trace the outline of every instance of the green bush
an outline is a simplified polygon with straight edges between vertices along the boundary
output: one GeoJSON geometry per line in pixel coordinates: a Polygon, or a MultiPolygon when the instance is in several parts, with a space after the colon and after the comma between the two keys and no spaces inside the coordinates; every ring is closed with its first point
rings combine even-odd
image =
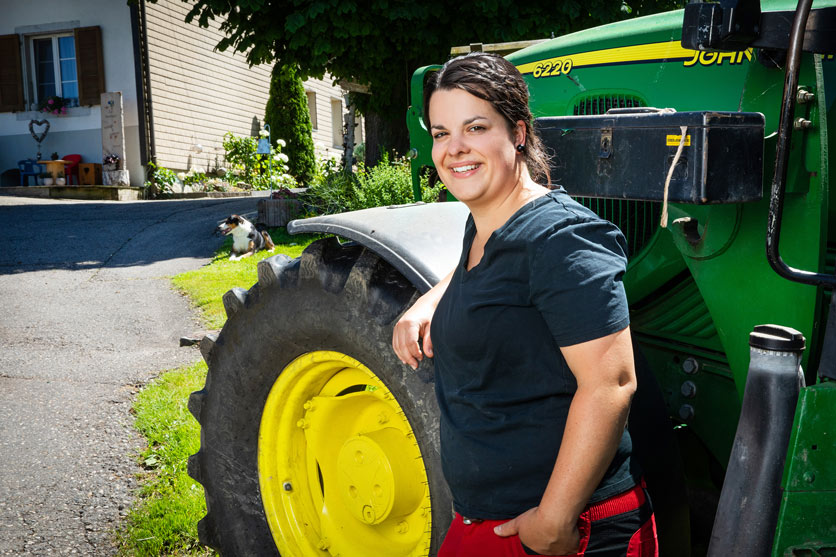
{"type": "Polygon", "coordinates": [[[207,182],[207,177],[204,173],[191,171],[187,173],[183,179],[184,186],[191,187],[196,190],[200,190],[204,187],[203,184],[207,182]]]}
{"type": "Polygon", "coordinates": [[[283,151],[289,156],[288,171],[298,182],[309,184],[316,173],[316,162],[312,137],[312,128],[305,90],[301,79],[293,66],[277,64],[273,68],[269,98],[265,110],[265,124],[269,124],[272,142],[275,147],[279,137],[286,141],[286,146],[283,151]]]}
{"type": "Polygon", "coordinates": [[[177,176],[173,171],[164,167],[159,167],[152,162],[148,162],[146,170],[147,178],[143,185],[144,193],[144,197],[148,199],[161,198],[171,195],[174,191],[173,187],[177,182],[177,176]]]}
{"type": "MultiPolygon", "coordinates": [[[[320,166],[318,174],[309,187],[304,196],[304,202],[318,213],[329,214],[374,207],[412,203],[414,199],[409,160],[402,158],[396,158],[390,161],[388,154],[384,154],[380,162],[371,168],[360,163],[356,174],[346,173],[334,160],[325,160],[320,166]]],[[[431,202],[436,200],[443,186],[429,187],[428,172],[420,177],[423,201],[431,202]]]]}
{"type": "MultiPolygon", "coordinates": [[[[223,142],[226,163],[231,167],[231,174],[246,183],[256,190],[287,188],[295,187],[296,183],[292,176],[288,174],[288,167],[289,157],[281,152],[286,143],[282,140],[278,140],[276,145],[271,147],[271,155],[257,154],[258,137],[237,137],[231,132],[227,132],[224,136],[223,142]]],[[[267,132],[262,132],[263,137],[267,132]]]]}

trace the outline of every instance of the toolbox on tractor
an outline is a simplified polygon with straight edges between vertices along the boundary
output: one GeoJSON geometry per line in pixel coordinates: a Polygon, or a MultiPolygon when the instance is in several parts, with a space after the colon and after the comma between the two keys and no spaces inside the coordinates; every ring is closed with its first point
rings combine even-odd
{"type": "Polygon", "coordinates": [[[553,183],[560,184],[572,195],[621,199],[664,201],[699,204],[745,202],[761,199],[763,191],[763,141],[764,117],[759,113],[657,110],[652,108],[609,109],[605,114],[537,118],[534,124],[551,157],[551,176],[553,183]],[[670,187],[665,195],[665,183],[670,187]]]}

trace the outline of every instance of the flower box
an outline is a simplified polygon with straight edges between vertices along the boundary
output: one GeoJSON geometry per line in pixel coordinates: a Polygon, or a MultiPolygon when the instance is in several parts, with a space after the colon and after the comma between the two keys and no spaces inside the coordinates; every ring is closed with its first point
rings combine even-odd
{"type": "Polygon", "coordinates": [[[286,226],[288,222],[302,215],[302,204],[299,200],[293,199],[265,199],[258,201],[258,212],[257,223],[266,225],[269,228],[286,226]]]}

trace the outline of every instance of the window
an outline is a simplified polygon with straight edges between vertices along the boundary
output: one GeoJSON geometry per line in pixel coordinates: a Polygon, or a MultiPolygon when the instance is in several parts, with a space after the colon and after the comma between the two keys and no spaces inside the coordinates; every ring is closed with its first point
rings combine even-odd
{"type": "Polygon", "coordinates": [[[70,106],[78,106],[79,100],[78,77],[76,63],[75,41],[71,34],[42,37],[32,37],[29,44],[31,48],[30,57],[32,65],[33,87],[35,94],[31,99],[32,104],[36,105],[49,96],[56,95],[70,100],[70,106]]]}
{"type": "Polygon", "coordinates": [[[342,148],[344,143],[343,130],[343,123],[342,102],[338,99],[331,99],[332,135],[332,143],[335,148],[342,148]]]}
{"type": "Polygon", "coordinates": [[[65,29],[51,24],[55,29],[24,29],[20,34],[0,35],[0,112],[14,112],[37,109],[38,102],[51,95],[58,95],[70,99],[72,106],[91,106],[100,104],[100,96],[105,90],[103,55],[100,28],[96,26],[65,29]]]}
{"type": "Polygon", "coordinates": [[[359,113],[355,113],[355,126],[354,141],[356,146],[364,142],[363,135],[363,129],[364,123],[362,118],[359,113]]]}
{"type": "Polygon", "coordinates": [[[312,91],[306,91],[307,103],[312,127],[313,131],[318,129],[317,117],[316,100],[316,93],[312,91]]]}

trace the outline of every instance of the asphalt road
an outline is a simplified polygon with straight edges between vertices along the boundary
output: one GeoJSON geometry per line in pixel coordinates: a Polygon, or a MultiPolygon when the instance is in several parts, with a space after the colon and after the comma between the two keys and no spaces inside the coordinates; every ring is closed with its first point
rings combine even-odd
{"type": "Polygon", "coordinates": [[[257,198],[147,202],[79,202],[0,197],[0,303],[3,309],[0,318],[0,555],[113,555],[113,533],[131,503],[138,468],[135,457],[143,442],[132,428],[131,403],[137,388],[163,370],[199,360],[197,349],[178,347],[179,337],[200,328],[186,299],[171,290],[167,276],[204,265],[223,240],[211,234],[219,221],[232,213],[255,213],[257,198]]]}

